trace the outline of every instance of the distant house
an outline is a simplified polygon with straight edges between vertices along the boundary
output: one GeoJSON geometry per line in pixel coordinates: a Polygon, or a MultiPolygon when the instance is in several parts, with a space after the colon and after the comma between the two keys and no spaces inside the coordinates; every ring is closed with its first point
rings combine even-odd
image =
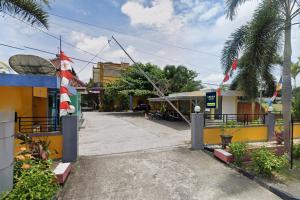
{"type": "MultiPolygon", "coordinates": [[[[212,115],[217,114],[236,114],[240,112],[238,107],[239,102],[238,98],[244,96],[244,93],[241,91],[229,90],[221,92],[221,96],[217,97],[217,108],[213,109],[205,109],[205,98],[207,92],[216,92],[216,89],[202,89],[198,91],[189,92],[175,93],[171,94],[166,97],[169,100],[185,115],[189,117],[192,112],[195,105],[199,105],[201,107],[201,111],[212,115]]],[[[173,110],[167,103],[165,99],[161,97],[151,98],[148,99],[151,106],[152,110],[160,110],[162,105],[164,104],[167,110],[173,110]]]]}
{"type": "MultiPolygon", "coordinates": [[[[104,92],[105,85],[119,79],[121,77],[122,71],[128,68],[129,67],[129,63],[123,63],[103,62],[99,62],[96,67],[93,68],[93,81],[95,85],[94,86],[91,92],[92,93],[97,93],[99,94],[100,110],[104,110],[104,105],[102,96],[104,95],[105,91],[104,92]]],[[[108,110],[113,110],[117,105],[113,106],[109,106],[112,107],[108,110]]],[[[116,105],[119,102],[115,102],[116,105]]]]}
{"type": "Polygon", "coordinates": [[[121,71],[129,67],[129,63],[121,63],[103,62],[99,62],[96,67],[93,68],[93,81],[97,87],[102,87],[106,85],[107,83],[111,83],[113,81],[118,80],[121,76],[121,71]]]}

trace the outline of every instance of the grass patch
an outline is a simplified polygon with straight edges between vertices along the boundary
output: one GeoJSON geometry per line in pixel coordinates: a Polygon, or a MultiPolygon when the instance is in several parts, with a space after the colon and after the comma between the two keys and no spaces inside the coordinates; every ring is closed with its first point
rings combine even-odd
{"type": "Polygon", "coordinates": [[[283,169],[278,172],[276,172],[276,176],[280,177],[279,178],[284,180],[285,181],[295,181],[295,180],[299,182],[300,182],[300,160],[298,159],[299,160],[294,160],[294,162],[293,169],[291,169],[288,167],[287,167],[283,169]]]}

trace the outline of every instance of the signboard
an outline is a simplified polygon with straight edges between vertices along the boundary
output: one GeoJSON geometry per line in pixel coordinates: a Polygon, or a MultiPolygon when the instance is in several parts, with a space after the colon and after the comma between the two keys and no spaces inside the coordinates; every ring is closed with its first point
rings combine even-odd
{"type": "Polygon", "coordinates": [[[216,92],[207,92],[206,95],[206,103],[205,101],[206,108],[217,108],[217,96],[216,92]]]}

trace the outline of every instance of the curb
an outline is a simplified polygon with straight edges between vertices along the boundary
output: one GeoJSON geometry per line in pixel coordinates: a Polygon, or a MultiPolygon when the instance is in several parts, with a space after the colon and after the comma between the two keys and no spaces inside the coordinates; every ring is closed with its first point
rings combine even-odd
{"type": "Polygon", "coordinates": [[[271,192],[278,196],[284,200],[300,200],[300,198],[298,198],[287,192],[281,190],[266,183],[259,179],[255,176],[242,169],[237,167],[233,165],[229,165],[230,167],[234,169],[241,174],[250,179],[254,181],[271,192]]]}
{"type": "MultiPolygon", "coordinates": [[[[224,163],[225,166],[228,166],[249,179],[254,181],[258,184],[271,192],[284,200],[300,200],[300,198],[298,198],[287,192],[280,190],[279,189],[272,186],[262,181],[255,176],[244,170],[240,168],[235,166],[232,164],[228,164],[224,163]]],[[[211,156],[215,158],[210,149],[205,149],[204,152],[211,156]]]]}

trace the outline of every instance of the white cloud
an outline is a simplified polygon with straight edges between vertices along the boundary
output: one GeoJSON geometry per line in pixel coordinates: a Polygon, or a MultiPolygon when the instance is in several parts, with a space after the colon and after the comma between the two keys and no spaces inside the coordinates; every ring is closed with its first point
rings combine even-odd
{"type": "Polygon", "coordinates": [[[173,5],[171,0],[155,0],[151,2],[151,6],[147,7],[142,4],[141,2],[133,1],[129,1],[124,4],[121,8],[121,11],[125,14],[130,17],[131,23],[131,25],[135,26],[140,25],[147,27],[153,27],[157,28],[161,30],[172,32],[177,30],[181,28],[182,24],[181,20],[178,19],[173,17],[174,11],[173,5]]]}
{"type": "Polygon", "coordinates": [[[203,14],[199,16],[199,20],[201,21],[205,21],[209,20],[213,18],[222,11],[222,6],[220,4],[216,4],[206,12],[203,14]]]}
{"type": "Polygon", "coordinates": [[[71,39],[75,42],[77,47],[90,52],[97,53],[101,49],[107,44],[108,38],[103,36],[96,37],[92,37],[81,32],[72,31],[71,34],[71,39]]]}

